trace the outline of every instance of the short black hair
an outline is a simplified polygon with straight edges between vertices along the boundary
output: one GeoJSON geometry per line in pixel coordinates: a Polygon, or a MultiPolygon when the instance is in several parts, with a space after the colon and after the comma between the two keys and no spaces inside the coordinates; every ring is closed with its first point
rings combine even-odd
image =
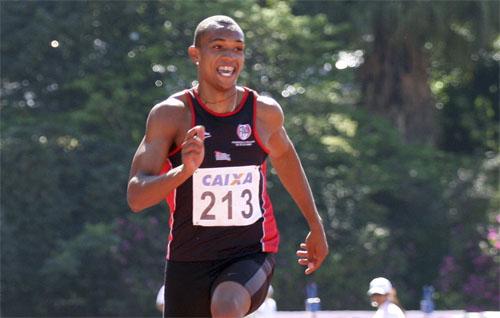
{"type": "Polygon", "coordinates": [[[243,34],[242,30],[235,20],[230,17],[223,15],[216,15],[207,18],[200,22],[196,28],[194,33],[194,37],[193,44],[195,47],[199,47],[201,43],[202,36],[209,30],[214,27],[226,27],[235,31],[239,31],[243,34]]]}

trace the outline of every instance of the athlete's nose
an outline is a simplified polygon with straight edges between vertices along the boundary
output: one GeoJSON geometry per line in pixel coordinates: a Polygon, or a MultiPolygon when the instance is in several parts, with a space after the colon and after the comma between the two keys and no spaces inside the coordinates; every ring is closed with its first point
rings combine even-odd
{"type": "Polygon", "coordinates": [[[232,49],[228,49],[223,51],[222,56],[223,58],[232,59],[236,59],[240,58],[241,54],[237,52],[232,49]]]}

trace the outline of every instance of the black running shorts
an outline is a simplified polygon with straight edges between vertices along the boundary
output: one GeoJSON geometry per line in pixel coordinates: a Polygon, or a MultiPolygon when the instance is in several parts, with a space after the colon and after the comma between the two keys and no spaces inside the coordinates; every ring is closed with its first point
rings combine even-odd
{"type": "Polygon", "coordinates": [[[212,261],[189,262],[173,261],[168,261],[165,273],[165,302],[164,317],[211,317],[210,302],[212,293],[219,284],[226,281],[236,282],[245,287],[251,296],[251,306],[248,314],[254,311],[262,304],[266,297],[275,266],[274,254],[264,253],[257,253],[239,257],[212,261]]]}

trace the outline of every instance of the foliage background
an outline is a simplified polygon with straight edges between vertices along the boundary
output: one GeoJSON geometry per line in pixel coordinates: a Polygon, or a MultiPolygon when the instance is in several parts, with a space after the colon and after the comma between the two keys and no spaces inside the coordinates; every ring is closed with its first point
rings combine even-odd
{"type": "Polygon", "coordinates": [[[300,154],[325,223],[331,252],[320,271],[306,278],[295,260],[294,251],[308,230],[302,217],[271,169],[269,186],[283,240],[274,281],[275,295],[280,310],[303,310],[306,283],[317,281],[324,310],[368,309],[367,284],[376,275],[391,278],[406,309],[418,309],[424,285],[434,285],[437,309],[498,310],[500,304],[498,259],[500,214],[498,137],[499,119],[498,101],[500,47],[498,1],[424,2],[310,1],[218,1],[189,1],[128,2],[124,1],[1,1],[1,19],[1,316],[154,316],[154,300],[163,278],[164,250],[168,229],[168,208],[164,203],[141,214],[132,214],[126,204],[126,186],[131,158],[144,132],[145,119],[150,108],[173,92],[189,87],[197,75],[186,54],[196,24],[207,16],[220,13],[235,17],[247,34],[246,67],[240,82],[277,99],[286,113],[286,127],[300,154]]]}

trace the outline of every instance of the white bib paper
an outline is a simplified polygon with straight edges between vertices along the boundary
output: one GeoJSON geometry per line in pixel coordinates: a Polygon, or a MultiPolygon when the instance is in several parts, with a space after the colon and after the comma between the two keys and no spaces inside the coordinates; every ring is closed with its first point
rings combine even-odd
{"type": "Polygon", "coordinates": [[[243,226],[252,224],[262,217],[262,213],[259,203],[259,194],[260,174],[258,166],[250,165],[252,166],[246,166],[215,168],[200,168],[195,171],[193,175],[193,225],[204,226],[243,226]]]}

